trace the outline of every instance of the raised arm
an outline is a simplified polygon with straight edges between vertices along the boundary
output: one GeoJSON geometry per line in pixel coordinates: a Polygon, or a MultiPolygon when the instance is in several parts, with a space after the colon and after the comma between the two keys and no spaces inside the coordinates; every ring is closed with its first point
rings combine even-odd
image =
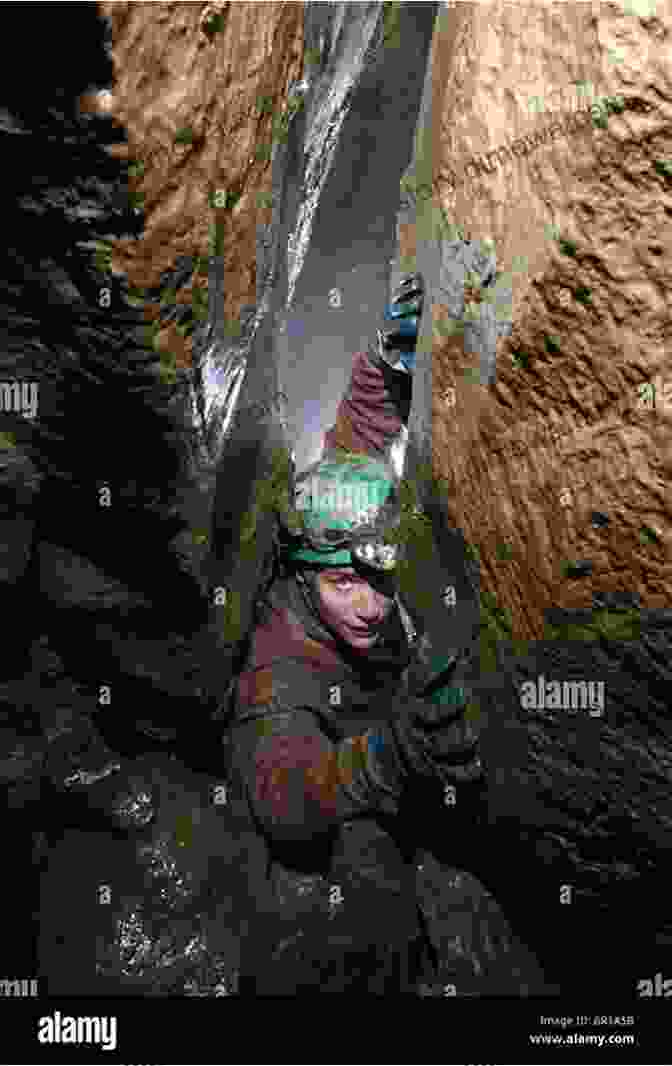
{"type": "Polygon", "coordinates": [[[376,331],[376,338],[365,351],[354,356],[349,386],[339,406],[335,425],[324,435],[324,450],[341,449],[380,458],[388,457],[391,446],[397,441],[410,413],[413,357],[424,296],[424,285],[420,275],[411,275],[402,279],[384,316],[386,328],[376,331]]]}

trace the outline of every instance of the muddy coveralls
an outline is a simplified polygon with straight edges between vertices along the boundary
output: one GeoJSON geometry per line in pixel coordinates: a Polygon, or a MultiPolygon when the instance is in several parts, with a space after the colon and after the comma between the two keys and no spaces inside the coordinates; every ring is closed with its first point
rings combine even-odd
{"type": "MultiPolygon", "coordinates": [[[[235,720],[227,739],[232,811],[243,827],[253,822],[259,832],[252,889],[256,917],[243,950],[242,990],[255,994],[302,994],[306,992],[420,993],[441,985],[440,960],[422,894],[423,862],[418,862],[419,821],[443,838],[451,829],[451,813],[443,808],[444,784],[413,779],[385,729],[391,713],[410,703],[429,676],[425,651],[421,660],[417,652],[419,635],[398,599],[375,647],[364,657],[354,655],[324,627],[301,580],[289,576],[271,588],[272,616],[254,631],[249,659],[236,685],[235,720]]],[[[390,396],[382,372],[364,352],[354,358],[350,387],[339,408],[336,424],[324,437],[327,451],[338,447],[378,457],[386,455],[402,424],[398,401],[390,396]]],[[[477,756],[475,738],[463,714],[453,727],[455,745],[477,756]]]]}

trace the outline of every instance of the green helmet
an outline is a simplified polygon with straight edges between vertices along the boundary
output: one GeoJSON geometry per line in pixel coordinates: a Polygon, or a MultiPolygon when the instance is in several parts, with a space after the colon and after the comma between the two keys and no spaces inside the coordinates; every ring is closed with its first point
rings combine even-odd
{"type": "Polygon", "coordinates": [[[323,457],[296,478],[293,506],[283,522],[285,538],[284,558],[325,566],[351,566],[355,559],[377,570],[389,571],[394,569],[399,558],[399,544],[390,543],[389,538],[400,522],[399,480],[391,465],[364,455],[343,452],[337,457],[323,457]]]}

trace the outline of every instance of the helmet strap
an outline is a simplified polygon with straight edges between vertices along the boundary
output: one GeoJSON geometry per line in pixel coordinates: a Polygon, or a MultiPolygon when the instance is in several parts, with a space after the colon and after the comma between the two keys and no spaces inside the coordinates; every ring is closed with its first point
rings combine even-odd
{"type": "MultiPolygon", "coordinates": [[[[321,617],[314,592],[315,581],[308,579],[303,571],[297,569],[295,576],[299,584],[300,590],[305,603],[318,621],[322,622],[321,617]]],[[[315,570],[310,572],[315,575],[315,570]]]]}

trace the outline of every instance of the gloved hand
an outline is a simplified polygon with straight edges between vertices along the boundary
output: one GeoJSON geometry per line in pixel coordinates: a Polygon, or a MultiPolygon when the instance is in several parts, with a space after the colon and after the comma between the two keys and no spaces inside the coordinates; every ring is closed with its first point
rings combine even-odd
{"type": "Polygon", "coordinates": [[[444,656],[434,656],[431,662],[429,673],[430,681],[426,683],[419,694],[431,703],[455,706],[463,706],[466,702],[465,690],[461,686],[454,684],[454,678],[459,660],[458,654],[453,654],[448,657],[444,656]]]}
{"type": "Polygon", "coordinates": [[[393,369],[409,374],[413,374],[419,326],[424,304],[424,281],[421,274],[417,273],[405,276],[396,288],[391,302],[386,309],[383,320],[389,324],[377,330],[377,353],[379,358],[393,369]]]}
{"type": "Polygon", "coordinates": [[[391,727],[399,753],[409,774],[416,774],[422,777],[438,778],[445,783],[464,783],[477,781],[484,776],[484,768],[478,750],[478,738],[473,726],[466,718],[467,697],[465,689],[449,680],[454,673],[460,658],[456,655],[447,660],[440,660],[435,663],[434,680],[424,691],[429,695],[411,701],[391,727]]]}

